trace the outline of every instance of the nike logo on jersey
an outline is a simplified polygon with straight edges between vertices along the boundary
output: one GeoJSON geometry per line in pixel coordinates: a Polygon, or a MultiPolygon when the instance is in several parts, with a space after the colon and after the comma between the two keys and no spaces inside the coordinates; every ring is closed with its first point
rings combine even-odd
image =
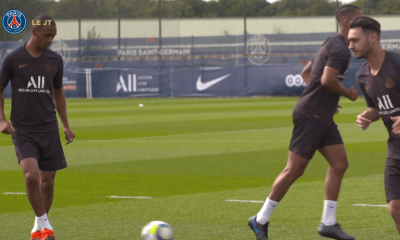
{"type": "Polygon", "coordinates": [[[219,78],[217,78],[208,82],[204,83],[201,81],[201,77],[200,75],[196,83],[196,87],[198,91],[203,91],[209,88],[214,85],[230,76],[232,74],[228,74],[219,78]]]}
{"type": "Polygon", "coordinates": [[[29,64],[25,64],[23,65],[19,64],[19,68],[22,68],[28,65],[29,64]]]}
{"type": "Polygon", "coordinates": [[[370,85],[368,86],[366,86],[365,89],[367,90],[372,86],[370,85]]]}

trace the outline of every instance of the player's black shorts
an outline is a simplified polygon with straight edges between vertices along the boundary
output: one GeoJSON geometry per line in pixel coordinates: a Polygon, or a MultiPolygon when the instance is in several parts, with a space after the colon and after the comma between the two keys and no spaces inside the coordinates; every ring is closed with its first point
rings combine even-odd
{"type": "Polygon", "coordinates": [[[67,165],[60,139],[59,133],[58,131],[46,132],[29,132],[17,130],[17,135],[12,137],[13,142],[15,147],[15,151],[19,162],[23,159],[28,158],[35,158],[38,162],[39,169],[43,171],[54,171],[62,169],[68,166],[67,165]]]}
{"type": "Polygon", "coordinates": [[[386,161],[385,171],[384,176],[384,180],[386,196],[387,202],[392,201],[390,200],[400,199],[400,159],[395,159],[387,158],[386,161]]]}
{"type": "Polygon", "coordinates": [[[298,154],[308,159],[312,159],[313,156],[318,148],[331,145],[343,144],[343,142],[337,126],[333,121],[329,126],[325,126],[305,116],[295,112],[294,111],[293,116],[294,127],[291,141],[289,149],[293,152],[298,154]]]}

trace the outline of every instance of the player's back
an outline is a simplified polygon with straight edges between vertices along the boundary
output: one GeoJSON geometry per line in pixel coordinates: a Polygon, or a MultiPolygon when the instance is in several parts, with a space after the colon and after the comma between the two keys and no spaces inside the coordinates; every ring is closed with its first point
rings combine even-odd
{"type": "Polygon", "coordinates": [[[345,73],[348,67],[350,58],[350,51],[342,36],[339,33],[327,39],[320,48],[312,62],[312,66],[310,76],[307,85],[304,90],[294,109],[294,111],[312,119],[326,126],[330,124],[333,120],[333,116],[336,110],[340,98],[340,94],[335,93],[322,86],[321,82],[321,78],[325,68],[327,66],[337,69],[339,71],[338,80],[343,83],[345,73]]]}

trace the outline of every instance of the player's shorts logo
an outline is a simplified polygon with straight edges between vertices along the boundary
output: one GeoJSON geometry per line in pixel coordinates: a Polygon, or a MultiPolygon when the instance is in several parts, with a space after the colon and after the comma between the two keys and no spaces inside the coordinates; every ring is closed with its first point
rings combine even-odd
{"type": "Polygon", "coordinates": [[[263,35],[253,35],[247,42],[246,53],[250,62],[255,65],[262,65],[266,62],[268,61],[270,53],[271,53],[271,47],[269,42],[267,38],[263,35]]]}
{"type": "Polygon", "coordinates": [[[27,24],[27,20],[25,15],[23,12],[13,9],[15,10],[10,10],[3,15],[2,22],[3,27],[8,33],[13,34],[18,34],[22,32],[25,28],[27,24]]]}
{"type": "Polygon", "coordinates": [[[67,65],[70,59],[70,49],[66,42],[65,42],[61,40],[54,40],[51,45],[50,47],[51,49],[52,50],[61,56],[63,60],[64,68],[67,65]]]}

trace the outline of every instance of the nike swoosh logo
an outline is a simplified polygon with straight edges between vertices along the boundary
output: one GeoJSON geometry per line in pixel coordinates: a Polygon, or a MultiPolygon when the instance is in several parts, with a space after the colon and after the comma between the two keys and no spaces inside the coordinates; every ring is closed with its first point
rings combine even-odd
{"type": "Polygon", "coordinates": [[[372,86],[370,85],[368,86],[366,86],[365,89],[367,90],[372,86]]]}
{"type": "Polygon", "coordinates": [[[19,65],[19,68],[22,68],[28,65],[29,64],[24,64],[26,65],[19,65]]]}
{"type": "Polygon", "coordinates": [[[257,234],[261,232],[259,231],[261,230],[257,229],[256,225],[255,218],[253,218],[253,223],[254,229],[256,233],[257,234]]]}
{"type": "Polygon", "coordinates": [[[226,75],[221,77],[204,83],[201,81],[201,77],[200,75],[196,83],[196,87],[198,91],[203,91],[214,85],[219,82],[225,79],[231,75],[232,74],[228,74],[226,75]]]}

